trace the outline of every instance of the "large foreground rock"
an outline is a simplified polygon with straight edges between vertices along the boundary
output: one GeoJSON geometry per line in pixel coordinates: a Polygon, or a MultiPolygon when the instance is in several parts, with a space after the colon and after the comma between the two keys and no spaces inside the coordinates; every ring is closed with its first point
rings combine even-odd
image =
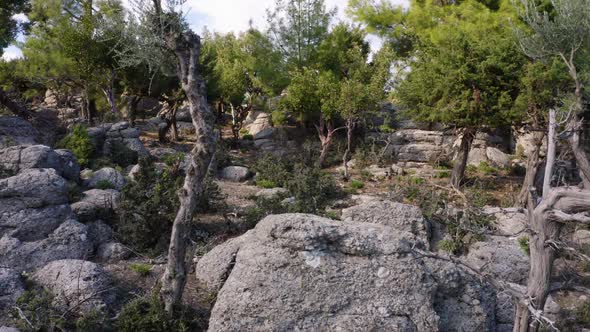
{"type": "Polygon", "coordinates": [[[222,286],[210,317],[209,331],[491,331],[495,331],[495,296],[493,291],[452,263],[421,257],[412,249],[422,240],[409,232],[378,223],[360,222],[341,222],[305,214],[286,214],[267,217],[245,235],[215,248],[200,260],[196,269],[198,279],[207,285],[222,286]]]}
{"type": "Polygon", "coordinates": [[[64,178],[58,175],[54,169],[27,169],[15,176],[0,180],[0,215],[13,211],[17,211],[26,208],[39,208],[51,205],[58,205],[68,203],[68,195],[67,183],[64,178]]]}
{"type": "Polygon", "coordinates": [[[53,304],[62,310],[72,310],[75,312],[84,313],[94,310],[105,310],[115,299],[113,284],[109,276],[101,267],[94,263],[88,261],[67,259],[63,260],[54,261],[48,264],[34,274],[33,278],[36,282],[50,291],[54,296],[53,304]]]}
{"type": "Polygon", "coordinates": [[[422,211],[417,207],[410,205],[403,204],[386,200],[376,200],[363,203],[359,205],[342,210],[342,220],[346,222],[362,222],[379,224],[392,227],[397,230],[411,233],[418,237],[424,245],[428,243],[429,238],[430,228],[428,223],[423,216],[422,211]]]}

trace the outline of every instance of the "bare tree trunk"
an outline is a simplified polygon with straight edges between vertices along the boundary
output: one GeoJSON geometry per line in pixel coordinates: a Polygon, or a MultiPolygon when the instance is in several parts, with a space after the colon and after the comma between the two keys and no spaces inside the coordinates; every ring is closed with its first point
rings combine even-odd
{"type": "Polygon", "coordinates": [[[468,128],[465,128],[461,138],[461,142],[456,156],[454,162],[451,179],[451,185],[456,188],[459,188],[464,178],[465,171],[467,164],[468,156],[471,146],[476,134],[476,130],[468,128]]]}
{"type": "Polygon", "coordinates": [[[573,117],[568,125],[568,128],[571,132],[568,141],[571,147],[577,165],[580,171],[580,176],[582,180],[585,189],[590,189],[590,160],[584,148],[580,143],[580,133],[582,129],[582,121],[577,118],[578,117],[573,117]]]}
{"type": "Polygon", "coordinates": [[[547,139],[547,150],[545,171],[543,181],[543,197],[545,198],[548,194],[551,187],[551,182],[554,168],[555,164],[556,152],[556,130],[557,128],[556,111],[552,109],[549,112],[549,125],[547,139]]]}
{"type": "Polygon", "coordinates": [[[104,90],[103,88],[103,92],[111,109],[111,112],[114,114],[118,112],[117,108],[115,95],[114,92],[114,86],[115,74],[114,69],[111,69],[109,75],[109,81],[108,85],[104,90]]]}
{"type": "Polygon", "coordinates": [[[345,180],[349,178],[348,169],[348,163],[347,163],[349,155],[351,151],[352,137],[352,132],[354,128],[354,121],[351,119],[347,119],[346,125],[347,131],[347,147],[343,156],[344,176],[345,180]]]}
{"type": "Polygon", "coordinates": [[[556,133],[557,123],[555,110],[550,110],[549,123],[547,160],[544,177],[542,201],[537,205],[534,198],[529,196],[529,228],[530,268],[527,286],[527,292],[525,300],[518,304],[514,327],[514,332],[537,332],[540,326],[539,314],[541,316],[550,288],[551,278],[554,261],[562,225],[568,222],[590,222],[590,216],[581,213],[587,213],[590,209],[590,191],[577,189],[563,188],[551,188],[551,180],[554,167],[556,151],[556,133]]]}
{"type": "Polygon", "coordinates": [[[318,165],[323,168],[325,164],[332,141],[334,133],[346,127],[342,127],[334,129],[332,121],[327,121],[321,116],[319,121],[319,125],[320,126],[316,125],[316,130],[317,130],[321,145],[320,156],[318,161],[318,165]]]}
{"type": "Polygon", "coordinates": [[[197,207],[197,203],[202,195],[203,184],[212,158],[215,152],[214,125],[214,115],[207,102],[205,83],[199,72],[198,66],[201,47],[200,38],[190,30],[177,35],[170,34],[166,41],[169,48],[175,52],[179,62],[179,71],[178,75],[189,103],[189,109],[196,134],[196,141],[191,154],[190,164],[187,171],[183,187],[179,192],[180,207],[173,225],[166,268],[161,280],[161,287],[160,294],[165,304],[166,311],[172,312],[174,306],[180,303],[186,281],[187,269],[186,254],[188,242],[188,229],[197,207]]]}
{"type": "Polygon", "coordinates": [[[0,105],[2,105],[16,115],[25,119],[29,119],[32,117],[32,113],[23,106],[20,104],[12,100],[0,86],[0,105]]]}
{"type": "Polygon", "coordinates": [[[526,207],[530,191],[530,188],[534,186],[535,179],[537,175],[540,163],[540,154],[544,133],[540,132],[533,132],[533,141],[534,147],[532,152],[528,157],[526,168],[526,172],[522,187],[517,200],[517,205],[521,207],[526,207]]]}

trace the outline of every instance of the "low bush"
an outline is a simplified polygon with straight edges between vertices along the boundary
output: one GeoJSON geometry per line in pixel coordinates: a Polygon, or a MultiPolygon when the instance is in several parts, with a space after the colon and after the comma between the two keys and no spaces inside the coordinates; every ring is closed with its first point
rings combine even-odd
{"type": "Polygon", "coordinates": [[[350,184],[350,187],[353,189],[360,189],[364,188],[365,185],[364,182],[357,180],[352,180],[350,184]]]}
{"type": "Polygon", "coordinates": [[[252,141],[254,140],[254,136],[250,134],[246,134],[242,136],[242,139],[248,141],[252,141]]]}
{"type": "Polygon", "coordinates": [[[139,275],[143,277],[147,276],[150,274],[152,267],[152,266],[148,264],[138,263],[133,263],[129,265],[130,269],[139,275]]]}
{"type": "Polygon", "coordinates": [[[137,164],[139,157],[137,152],[131,149],[125,144],[121,141],[113,141],[110,152],[111,157],[111,161],[121,167],[125,167],[137,164]]]}
{"type": "Polygon", "coordinates": [[[142,252],[154,251],[158,252],[166,249],[174,219],[179,206],[179,199],[177,193],[183,182],[182,176],[178,170],[167,166],[160,175],[152,163],[146,160],[141,160],[139,172],[135,175],[135,179],[122,189],[121,202],[117,211],[118,217],[115,224],[115,228],[120,237],[121,241],[142,252]]]}
{"type": "Polygon", "coordinates": [[[292,208],[293,212],[306,213],[316,213],[323,210],[330,200],[341,197],[343,193],[336,184],[332,176],[323,172],[319,167],[312,167],[301,164],[295,165],[292,179],[288,182],[287,187],[295,199],[295,201],[292,208]]]}
{"type": "Polygon", "coordinates": [[[529,239],[527,236],[523,236],[523,237],[518,238],[518,244],[521,250],[529,256],[530,256],[530,250],[529,239]]]}
{"type": "Polygon", "coordinates": [[[72,132],[63,138],[57,145],[60,148],[67,149],[71,151],[76,157],[78,163],[82,166],[86,166],[90,162],[94,149],[91,138],[89,137],[87,129],[81,125],[75,125],[72,130],[72,132]]]}
{"type": "Polygon", "coordinates": [[[276,186],[285,187],[291,178],[290,170],[287,162],[270,154],[266,154],[257,160],[252,169],[256,172],[256,180],[257,184],[260,182],[272,183],[276,186]]]}
{"type": "Polygon", "coordinates": [[[268,180],[257,180],[256,183],[257,186],[261,188],[268,189],[270,189],[278,187],[276,183],[272,181],[268,180]]]}
{"type": "Polygon", "coordinates": [[[111,182],[105,179],[101,179],[103,180],[99,180],[96,184],[96,188],[99,189],[105,190],[110,189],[114,189],[115,187],[111,182]]]}
{"type": "Polygon", "coordinates": [[[163,302],[161,302],[156,294],[149,297],[143,297],[135,299],[123,306],[115,322],[116,330],[122,332],[155,331],[183,332],[188,331],[197,331],[203,329],[202,323],[195,312],[188,307],[184,307],[175,308],[172,315],[168,314],[165,310],[163,302]]]}

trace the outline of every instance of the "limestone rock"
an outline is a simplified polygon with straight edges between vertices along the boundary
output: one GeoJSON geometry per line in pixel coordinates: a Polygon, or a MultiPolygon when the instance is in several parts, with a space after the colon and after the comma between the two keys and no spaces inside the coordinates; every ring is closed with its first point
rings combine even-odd
{"type": "Polygon", "coordinates": [[[93,189],[83,193],[84,197],[79,201],[71,205],[73,211],[77,216],[80,221],[85,222],[93,221],[99,219],[107,219],[111,217],[118,206],[120,199],[120,194],[118,191],[111,189],[104,190],[98,189],[93,189]]]}
{"type": "Polygon", "coordinates": [[[65,179],[58,175],[54,169],[27,169],[14,176],[0,180],[0,214],[4,213],[8,211],[13,211],[24,208],[38,208],[50,205],[60,205],[68,202],[67,188],[67,184],[65,179]]]}
{"type": "Polygon", "coordinates": [[[31,123],[17,116],[0,116],[0,148],[4,148],[17,145],[33,145],[39,143],[39,132],[33,127],[31,123]]]}
{"type": "Polygon", "coordinates": [[[284,331],[354,331],[358,330],[389,331],[493,331],[495,327],[494,313],[495,299],[494,292],[454,264],[418,257],[411,254],[413,244],[418,240],[412,234],[388,225],[362,222],[339,222],[311,215],[296,214],[270,216],[259,222],[255,228],[239,238],[230,241],[204,256],[197,264],[197,279],[216,288],[222,285],[211,313],[209,331],[238,331],[261,330],[284,331]]]}
{"type": "Polygon", "coordinates": [[[417,207],[400,203],[384,200],[369,200],[364,203],[342,210],[342,220],[345,222],[357,222],[379,224],[389,226],[398,230],[415,234],[421,240],[423,245],[427,245],[429,240],[429,224],[423,216],[422,211],[417,207]]]}
{"type": "Polygon", "coordinates": [[[96,188],[101,183],[108,183],[114,187],[112,188],[119,191],[126,185],[126,180],[123,175],[113,168],[105,167],[93,173],[91,177],[85,182],[85,185],[90,188],[96,188]]]}
{"type": "Polygon", "coordinates": [[[0,268],[0,312],[7,309],[12,308],[19,296],[25,291],[24,287],[25,287],[24,283],[19,274],[15,271],[11,269],[5,268],[0,268]]]}
{"type": "MultiPolygon", "coordinates": [[[[18,239],[21,241],[36,241],[45,238],[56,229],[63,222],[73,217],[72,210],[68,204],[54,205],[38,208],[32,208],[16,209],[12,211],[6,210],[0,214],[0,236],[7,235],[18,239]]],[[[11,206],[7,206],[9,209],[11,206]]],[[[2,207],[0,210],[4,210],[2,207]]]]}
{"type": "Polygon", "coordinates": [[[79,179],[80,168],[74,155],[67,150],[54,150],[47,146],[41,145],[34,145],[32,146],[13,146],[0,150],[0,168],[13,174],[16,174],[24,170],[38,168],[54,169],[60,175],[70,180],[75,181],[79,179]]]}
{"type": "Polygon", "coordinates": [[[47,289],[54,295],[53,304],[58,308],[65,310],[72,310],[81,314],[94,310],[107,310],[107,307],[113,303],[115,299],[112,281],[108,275],[101,267],[94,263],[82,260],[68,259],[64,259],[51,262],[39,270],[33,275],[33,279],[39,284],[47,289]]]}
{"type": "Polygon", "coordinates": [[[228,166],[223,169],[220,174],[221,179],[222,179],[234,182],[243,182],[247,180],[250,176],[251,174],[248,168],[241,166],[228,166]]]}
{"type": "Polygon", "coordinates": [[[65,259],[80,259],[91,256],[93,249],[93,245],[89,239],[87,226],[73,220],[68,220],[60,225],[48,238],[39,241],[31,242],[24,242],[12,237],[5,235],[0,239],[0,266],[11,268],[18,271],[30,271],[56,260],[65,259]]]}
{"type": "Polygon", "coordinates": [[[272,127],[267,127],[269,128],[266,128],[253,135],[255,140],[268,139],[272,139],[276,131],[276,129],[272,127]]]}
{"type": "Polygon", "coordinates": [[[111,263],[120,261],[124,260],[130,257],[132,253],[128,248],[117,242],[110,242],[99,245],[97,252],[97,258],[102,261],[107,262],[111,262],[111,263]]]}
{"type": "Polygon", "coordinates": [[[255,136],[259,133],[268,128],[272,128],[270,114],[263,112],[258,111],[254,111],[249,113],[244,123],[244,128],[246,128],[251,135],[255,136]]]}
{"type": "Polygon", "coordinates": [[[508,281],[513,283],[524,284],[527,280],[529,268],[529,258],[520,248],[515,239],[497,236],[493,236],[484,242],[477,242],[470,247],[469,252],[465,258],[466,262],[477,268],[481,268],[483,273],[488,273],[502,280],[508,281]]]}
{"type": "Polygon", "coordinates": [[[489,162],[492,166],[500,168],[506,168],[510,166],[510,162],[511,160],[510,156],[499,149],[494,147],[487,147],[486,150],[486,155],[489,162]]]}

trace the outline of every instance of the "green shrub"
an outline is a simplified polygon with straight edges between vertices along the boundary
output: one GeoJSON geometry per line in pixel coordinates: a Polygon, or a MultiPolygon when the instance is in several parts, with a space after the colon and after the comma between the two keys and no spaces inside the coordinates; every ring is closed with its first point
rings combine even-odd
{"type": "Polygon", "coordinates": [[[485,189],[483,189],[481,185],[476,185],[472,187],[465,190],[465,194],[469,201],[471,205],[476,207],[481,208],[488,205],[492,205],[494,201],[494,197],[485,189]]]}
{"type": "Polygon", "coordinates": [[[72,130],[72,132],[65,137],[58,143],[58,147],[65,149],[71,150],[80,165],[84,166],[89,163],[93,153],[94,149],[91,138],[89,137],[87,129],[81,125],[75,125],[72,130]]]}
{"type": "Polygon", "coordinates": [[[139,275],[143,277],[147,276],[150,274],[152,267],[152,266],[148,264],[138,263],[133,263],[129,265],[130,269],[139,275]]]}
{"type": "Polygon", "coordinates": [[[256,206],[247,208],[244,216],[245,222],[249,227],[253,227],[261,220],[267,216],[273,214],[282,214],[288,212],[288,208],[281,203],[285,197],[280,195],[269,198],[258,198],[256,201],[256,206]]]}
{"type": "Polygon", "coordinates": [[[52,295],[46,291],[26,290],[21,296],[17,298],[16,305],[22,312],[23,316],[28,320],[26,322],[19,313],[14,309],[14,316],[20,318],[17,322],[17,327],[23,330],[29,331],[31,330],[35,331],[50,330],[56,326],[63,325],[64,322],[60,320],[57,312],[53,309],[52,302],[52,295]]]}
{"type": "Polygon", "coordinates": [[[451,177],[451,173],[450,171],[442,170],[444,171],[439,171],[435,173],[435,177],[438,178],[449,178],[451,177]]]}
{"type": "Polygon", "coordinates": [[[115,228],[120,237],[121,241],[142,252],[158,252],[167,248],[171,228],[179,206],[179,199],[177,193],[183,182],[183,178],[178,169],[167,166],[160,175],[151,162],[141,159],[140,164],[140,171],[135,175],[135,180],[126,185],[121,192],[121,202],[117,210],[118,218],[116,218],[115,228]]]}
{"type": "Polygon", "coordinates": [[[523,236],[523,237],[518,238],[518,244],[521,250],[529,256],[530,256],[530,252],[529,239],[527,236],[523,236]]]}
{"type": "Polygon", "coordinates": [[[281,110],[275,110],[271,112],[271,120],[274,126],[285,124],[287,123],[287,116],[285,112],[281,110]]]}
{"type": "Polygon", "coordinates": [[[269,189],[279,187],[273,181],[267,180],[257,180],[256,183],[257,186],[261,188],[269,189]]]}
{"type": "Polygon", "coordinates": [[[364,182],[357,180],[352,180],[350,184],[350,187],[354,189],[360,189],[364,188],[365,185],[364,182]]]}
{"type": "Polygon", "coordinates": [[[442,250],[452,254],[456,254],[459,251],[460,247],[457,243],[458,242],[448,239],[444,239],[440,241],[439,241],[437,245],[438,250],[442,250]]]}
{"type": "Polygon", "coordinates": [[[250,134],[246,134],[242,136],[242,139],[248,141],[252,141],[254,140],[254,136],[250,134]]]}
{"type": "Polygon", "coordinates": [[[275,184],[275,186],[284,187],[290,181],[291,177],[288,166],[286,162],[270,154],[266,154],[257,160],[252,169],[256,172],[256,182],[267,181],[275,184]]]}
{"type": "Polygon", "coordinates": [[[161,161],[167,165],[167,166],[171,167],[184,161],[185,156],[183,153],[180,152],[176,153],[168,154],[162,157],[161,161]]]}
{"type": "Polygon", "coordinates": [[[340,217],[336,211],[325,211],[324,216],[327,218],[334,220],[340,220],[340,217]]]}
{"type": "Polygon", "coordinates": [[[291,181],[287,184],[287,188],[295,198],[295,202],[292,208],[293,212],[306,213],[316,213],[323,210],[329,201],[332,199],[340,197],[342,193],[340,189],[336,184],[332,176],[323,172],[319,167],[312,167],[301,164],[296,164],[291,181]]]}
{"type": "Polygon", "coordinates": [[[425,179],[424,178],[416,177],[410,177],[409,179],[410,183],[414,184],[415,185],[421,185],[425,183],[425,179]]]}
{"type": "Polygon", "coordinates": [[[198,314],[194,312],[188,307],[175,308],[173,315],[169,315],[165,310],[163,302],[155,294],[149,298],[144,297],[135,299],[123,306],[115,322],[116,330],[122,332],[154,331],[160,331],[181,332],[202,330],[203,328],[198,319],[198,314]]]}
{"type": "Polygon", "coordinates": [[[82,198],[83,194],[82,188],[77,184],[73,182],[68,182],[67,185],[67,189],[68,201],[69,203],[73,203],[77,202],[82,198]]]}
{"type": "Polygon", "coordinates": [[[575,308],[574,313],[575,320],[577,324],[583,326],[587,327],[590,326],[590,301],[585,301],[580,305],[575,308]]]}
{"type": "Polygon", "coordinates": [[[110,189],[114,189],[115,187],[111,182],[105,179],[101,179],[103,180],[99,180],[96,184],[96,188],[99,189],[105,190],[110,189]]]}
{"type": "Polygon", "coordinates": [[[77,331],[92,332],[98,332],[107,331],[106,327],[107,321],[107,317],[103,312],[99,310],[93,309],[87,313],[77,319],[75,323],[77,331]]]}
{"type": "Polygon", "coordinates": [[[493,175],[498,174],[498,169],[494,167],[493,167],[486,162],[483,162],[483,161],[477,166],[477,170],[482,173],[486,175],[493,175]]]}

